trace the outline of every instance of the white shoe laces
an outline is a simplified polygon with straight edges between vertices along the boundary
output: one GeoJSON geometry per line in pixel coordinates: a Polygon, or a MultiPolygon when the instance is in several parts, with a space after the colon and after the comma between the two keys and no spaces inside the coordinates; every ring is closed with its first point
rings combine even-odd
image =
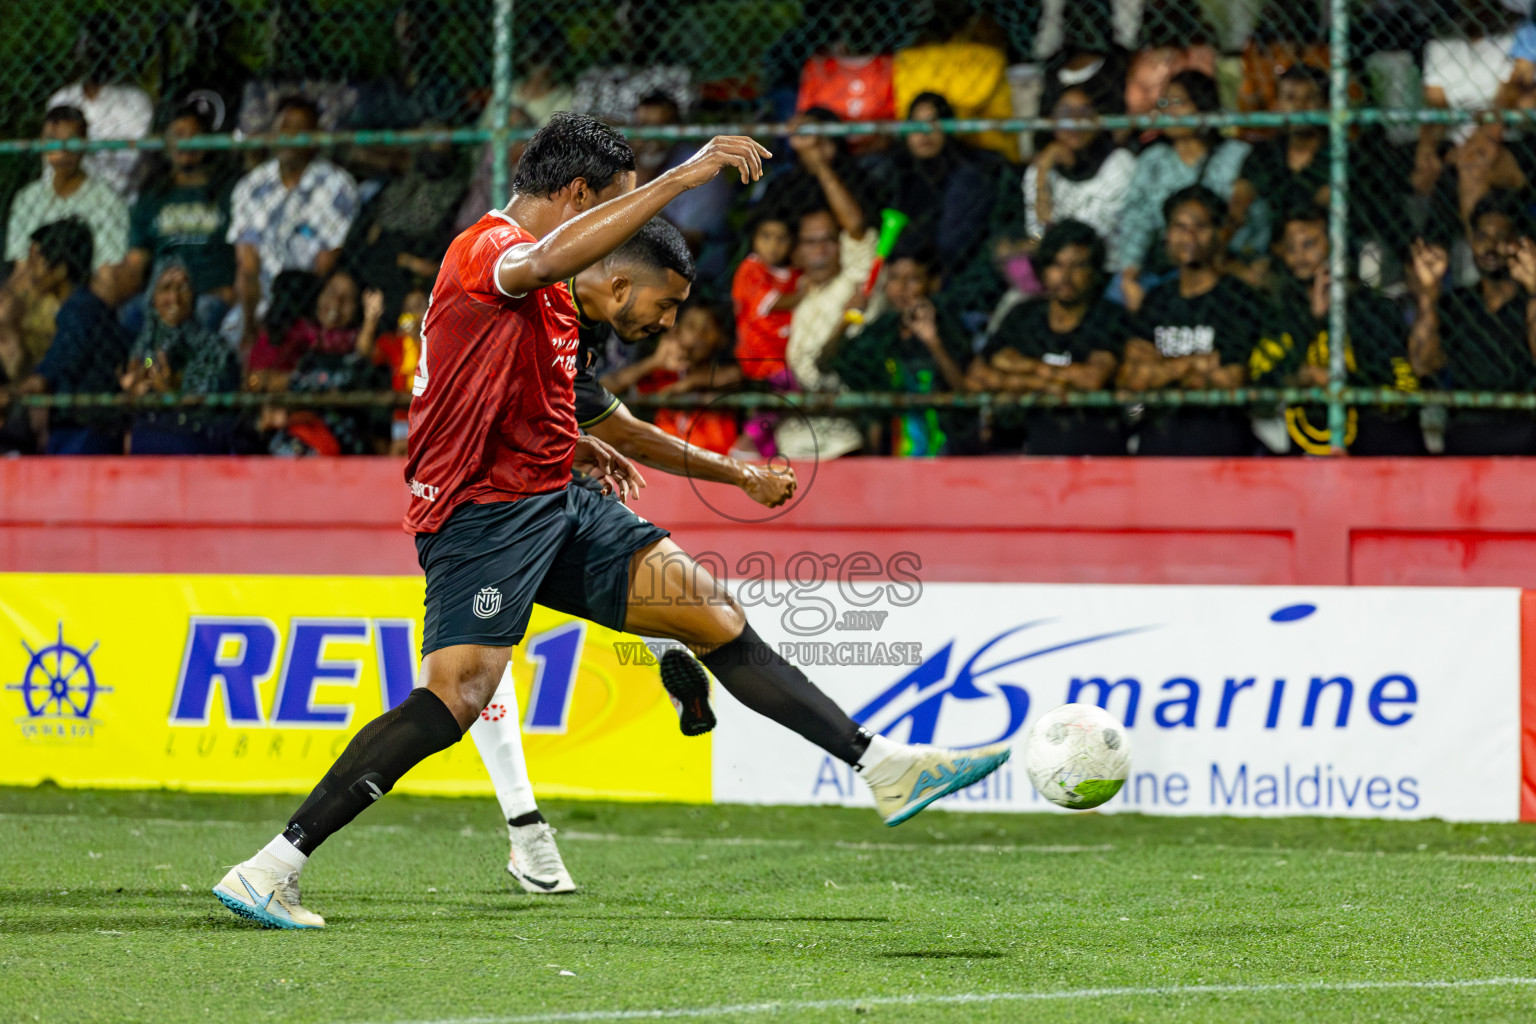
{"type": "Polygon", "coordinates": [[[563,861],[553,838],[557,830],[547,824],[541,823],[523,834],[523,842],[517,844],[519,867],[531,876],[545,880],[556,878],[565,872],[563,861]]]}
{"type": "Polygon", "coordinates": [[[299,871],[292,871],[287,874],[275,879],[275,888],[282,900],[291,906],[301,906],[301,901],[299,887],[299,871]]]}

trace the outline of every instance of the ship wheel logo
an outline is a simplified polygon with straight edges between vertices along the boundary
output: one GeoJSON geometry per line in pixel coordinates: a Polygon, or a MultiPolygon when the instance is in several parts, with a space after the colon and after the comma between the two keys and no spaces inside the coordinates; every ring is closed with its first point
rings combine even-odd
{"type": "Polygon", "coordinates": [[[5,689],[20,691],[30,718],[89,719],[98,694],[112,692],[112,688],[99,684],[90,659],[99,646],[99,641],[85,651],[66,643],[60,622],[56,642],[34,650],[23,640],[22,645],[30,657],[21,682],[7,685],[5,689]]]}

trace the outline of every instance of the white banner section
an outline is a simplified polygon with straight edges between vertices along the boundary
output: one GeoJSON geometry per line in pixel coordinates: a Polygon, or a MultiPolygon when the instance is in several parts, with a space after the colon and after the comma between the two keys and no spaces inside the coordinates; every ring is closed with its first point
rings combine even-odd
{"type": "MultiPolygon", "coordinates": [[[[841,588],[831,579],[816,589],[766,594],[761,582],[736,588],[756,629],[864,726],[899,740],[962,747],[1010,740],[1019,753],[1035,716],[1072,700],[1099,704],[1124,721],[1133,739],[1132,776],[1104,809],[1162,814],[1297,815],[1517,821],[1519,781],[1519,591],[1512,589],[1194,587],[887,583],[841,588]]],[[[851,768],[719,692],[713,760],[716,802],[871,805],[867,789],[851,768]]],[[[997,811],[1056,810],[1033,790],[1017,757],[996,776],[942,803],[950,809],[997,811]]]]}

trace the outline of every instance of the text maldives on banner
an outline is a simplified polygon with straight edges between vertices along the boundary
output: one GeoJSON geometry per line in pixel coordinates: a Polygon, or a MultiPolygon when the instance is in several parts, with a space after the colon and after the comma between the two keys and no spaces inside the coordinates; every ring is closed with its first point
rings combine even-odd
{"type": "MultiPolygon", "coordinates": [[[[1007,741],[1020,751],[1034,716],[1070,700],[1100,704],[1124,721],[1134,742],[1133,777],[1105,808],[1172,814],[1317,815],[1507,821],[1519,816],[1519,591],[1510,589],[1181,587],[930,584],[918,597],[874,618],[837,607],[834,631],[807,637],[790,594],[780,604],[749,610],[760,634],[792,658],[863,725],[901,740],[963,746],[1007,741]],[[871,664],[912,650],[921,649],[904,664],[871,664]]],[[[714,755],[715,800],[724,802],[869,804],[867,790],[848,767],[722,698],[714,755]]],[[[993,778],[944,802],[951,809],[1031,810],[1054,807],[1035,794],[1017,757],[993,778]]]]}
{"type": "MultiPolygon", "coordinates": [[[[69,786],[162,786],[209,791],[306,792],[361,726],[406,696],[416,683],[422,586],[418,578],[48,574],[0,574],[0,784],[30,785],[47,778],[69,786]]],[[[710,796],[708,739],[683,739],[654,667],[625,662],[614,632],[536,607],[527,637],[512,659],[532,780],[542,795],[707,802],[710,796]]],[[[430,794],[490,794],[491,787],[472,740],[466,739],[413,768],[396,791],[430,794]]],[[[486,714],[508,713],[495,703],[486,714]]]]}

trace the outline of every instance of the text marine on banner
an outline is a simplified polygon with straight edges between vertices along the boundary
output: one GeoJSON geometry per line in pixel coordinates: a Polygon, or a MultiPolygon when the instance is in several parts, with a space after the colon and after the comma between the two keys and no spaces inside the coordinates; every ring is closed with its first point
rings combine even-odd
{"type": "MultiPolygon", "coordinates": [[[[767,591],[756,584],[739,588],[760,633],[795,660],[864,726],[901,740],[961,747],[1011,741],[1022,744],[1035,715],[1077,700],[1105,707],[1124,722],[1133,739],[1132,776],[1105,809],[1165,814],[1318,815],[1505,821],[1519,817],[1520,591],[1509,589],[1185,587],[928,584],[915,601],[887,602],[878,621],[850,616],[865,599],[828,585],[812,595],[829,606],[815,618],[828,626],[810,633],[794,590],[767,591]],[[916,660],[889,660],[898,644],[916,660]],[[865,628],[867,640],[851,640],[849,628],[865,628]]],[[[714,752],[717,802],[864,804],[869,797],[847,766],[761,724],[736,705],[722,702],[714,752]]],[[[952,810],[1051,810],[1053,806],[1035,793],[1016,758],[995,776],[945,800],[952,810]]]]}

